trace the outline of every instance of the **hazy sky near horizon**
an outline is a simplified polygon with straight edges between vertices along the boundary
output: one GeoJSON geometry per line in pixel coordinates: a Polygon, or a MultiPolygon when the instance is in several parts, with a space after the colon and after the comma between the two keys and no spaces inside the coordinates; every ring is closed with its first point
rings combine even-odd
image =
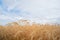
{"type": "Polygon", "coordinates": [[[0,26],[2,24],[6,24],[6,23],[18,20],[23,19],[28,19],[33,20],[37,22],[44,23],[60,23],[60,0],[0,0],[0,26]]]}

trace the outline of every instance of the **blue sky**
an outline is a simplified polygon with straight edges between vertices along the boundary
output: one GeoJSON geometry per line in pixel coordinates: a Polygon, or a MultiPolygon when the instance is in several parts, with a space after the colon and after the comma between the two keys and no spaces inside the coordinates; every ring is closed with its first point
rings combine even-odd
{"type": "Polygon", "coordinates": [[[18,21],[16,20],[25,19],[30,20],[41,23],[60,23],[60,0],[0,0],[0,26],[2,24],[3,25],[9,22],[18,21]]]}

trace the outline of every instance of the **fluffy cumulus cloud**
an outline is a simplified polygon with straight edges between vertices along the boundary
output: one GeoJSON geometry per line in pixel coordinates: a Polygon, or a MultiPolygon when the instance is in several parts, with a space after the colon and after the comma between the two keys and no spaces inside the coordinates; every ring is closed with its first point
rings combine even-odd
{"type": "MultiPolygon", "coordinates": [[[[36,22],[43,23],[60,23],[59,19],[60,21],[60,0],[0,0],[0,20],[6,20],[4,21],[10,20],[10,21],[23,19],[27,19],[32,20],[36,22]]],[[[2,23],[2,22],[1,21],[1,23],[2,23]]]]}

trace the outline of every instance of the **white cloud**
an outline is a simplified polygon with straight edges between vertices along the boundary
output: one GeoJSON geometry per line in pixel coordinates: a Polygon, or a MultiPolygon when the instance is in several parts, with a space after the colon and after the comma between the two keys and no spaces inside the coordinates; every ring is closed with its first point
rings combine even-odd
{"type": "Polygon", "coordinates": [[[37,21],[38,19],[38,23],[40,20],[41,23],[52,22],[50,23],[54,22],[58,22],[57,18],[60,18],[60,0],[4,0],[3,3],[4,8],[3,6],[3,8],[9,11],[7,12],[2,12],[4,13],[8,15],[9,16],[0,16],[0,19],[4,19],[15,20],[17,19],[18,20],[22,18],[23,16],[24,19],[28,19],[37,21]],[[11,10],[15,10],[18,11],[16,10],[21,11],[19,13],[15,12],[16,11],[11,12],[11,10]],[[13,17],[8,17],[11,16],[13,17]]]}
{"type": "Polygon", "coordinates": [[[0,20],[9,20],[14,21],[22,19],[22,17],[15,16],[13,17],[5,15],[0,15],[0,20]]]}
{"type": "Polygon", "coordinates": [[[22,3],[18,5],[18,8],[22,8],[24,10],[30,13],[31,13],[32,16],[37,16],[35,17],[40,16],[38,17],[45,16],[43,17],[48,16],[53,16],[57,14],[57,17],[60,13],[60,9],[59,3],[60,4],[58,0],[52,0],[54,1],[50,0],[51,1],[47,0],[23,0],[20,2],[22,3]],[[59,10],[55,10],[58,9],[59,9],[59,10]]]}
{"type": "MultiPolygon", "coordinates": [[[[45,16],[43,17],[48,16],[56,16],[60,15],[60,1],[58,0],[5,0],[4,3],[6,7],[7,5],[8,9],[6,10],[9,10],[10,12],[10,10],[15,8],[20,9],[24,12],[25,11],[31,14],[32,17],[38,17],[45,16]]],[[[23,12],[22,14],[24,15],[23,12]]],[[[21,14],[21,13],[20,12],[20,14],[21,14]]]]}

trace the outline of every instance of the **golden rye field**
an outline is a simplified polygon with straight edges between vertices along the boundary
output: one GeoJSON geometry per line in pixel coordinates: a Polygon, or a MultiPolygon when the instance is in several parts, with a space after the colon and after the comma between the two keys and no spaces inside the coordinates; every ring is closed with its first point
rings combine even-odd
{"type": "Polygon", "coordinates": [[[23,25],[21,25],[16,22],[12,22],[14,23],[10,23],[4,26],[0,26],[0,40],[60,40],[60,25],[51,25],[47,24],[43,25],[41,24],[33,23],[30,25],[27,21],[26,24],[22,26],[23,25]]]}

